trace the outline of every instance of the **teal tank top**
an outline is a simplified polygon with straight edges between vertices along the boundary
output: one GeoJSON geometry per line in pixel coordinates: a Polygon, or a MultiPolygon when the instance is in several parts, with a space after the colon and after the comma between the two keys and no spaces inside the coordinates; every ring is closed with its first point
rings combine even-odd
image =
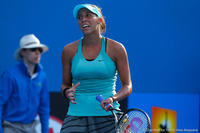
{"type": "MultiPolygon", "coordinates": [[[[82,53],[82,37],[79,41],[78,48],[78,50],[72,61],[71,71],[72,75],[72,81],[74,85],[80,81],[80,85],[76,88],[75,95],[76,100],[77,104],[72,104],[70,101],[70,103],[67,114],[73,116],[99,116],[112,115],[111,111],[106,112],[101,106],[99,101],[96,100],[96,96],[99,94],[101,95],[106,99],[116,94],[116,87],[117,73],[116,66],[112,59],[106,54],[106,50],[105,37],[102,36],[102,40],[101,49],[99,54],[96,59],[95,59],[91,61],[87,61],[84,57],[82,53]]],[[[118,102],[114,102],[113,105],[114,108],[119,108],[119,105],[120,106],[118,102]]]]}

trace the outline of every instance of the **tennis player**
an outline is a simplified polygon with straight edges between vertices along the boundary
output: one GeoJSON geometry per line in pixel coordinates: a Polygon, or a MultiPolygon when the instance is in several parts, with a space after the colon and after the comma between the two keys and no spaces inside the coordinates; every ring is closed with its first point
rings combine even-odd
{"type": "Polygon", "coordinates": [[[119,108],[120,106],[117,101],[121,100],[125,98],[131,94],[132,90],[132,85],[127,54],[124,46],[120,43],[116,41],[109,38],[102,36],[106,31],[106,24],[100,8],[95,5],[87,4],[81,4],[74,7],[73,14],[74,18],[77,19],[79,27],[83,34],[82,38],[65,46],[62,52],[62,81],[61,90],[64,96],[69,99],[70,103],[67,114],[65,118],[60,133],[80,132],[107,133],[111,133],[115,132],[115,121],[114,117],[111,112],[107,109],[105,105],[109,103],[113,105],[114,108],[119,108]],[[117,72],[118,72],[122,86],[119,92],[116,92],[116,88],[117,72]],[[97,94],[101,94],[105,99],[100,104],[96,99],[97,94]]]}

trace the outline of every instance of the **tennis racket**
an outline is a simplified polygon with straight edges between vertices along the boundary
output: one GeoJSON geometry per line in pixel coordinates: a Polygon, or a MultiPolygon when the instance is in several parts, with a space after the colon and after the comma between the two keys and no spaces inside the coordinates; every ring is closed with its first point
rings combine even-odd
{"type": "MultiPolygon", "coordinates": [[[[140,109],[133,108],[128,110],[124,112],[119,111],[121,110],[115,109],[113,108],[111,104],[106,105],[106,107],[111,111],[115,118],[116,130],[117,133],[149,133],[150,128],[151,124],[149,116],[148,117],[147,113],[140,109]],[[116,113],[119,114],[117,117],[116,113]]],[[[96,99],[100,102],[105,99],[100,95],[98,95],[97,94],[96,99]]]]}

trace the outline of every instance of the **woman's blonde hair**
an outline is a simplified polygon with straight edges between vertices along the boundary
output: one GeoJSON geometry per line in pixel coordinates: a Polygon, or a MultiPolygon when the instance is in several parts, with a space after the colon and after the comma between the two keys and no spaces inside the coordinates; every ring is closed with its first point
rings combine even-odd
{"type": "Polygon", "coordinates": [[[100,25],[100,32],[103,34],[105,34],[106,30],[106,25],[105,20],[102,14],[101,10],[102,9],[98,7],[95,5],[91,5],[98,10],[101,14],[102,23],[100,25]]]}

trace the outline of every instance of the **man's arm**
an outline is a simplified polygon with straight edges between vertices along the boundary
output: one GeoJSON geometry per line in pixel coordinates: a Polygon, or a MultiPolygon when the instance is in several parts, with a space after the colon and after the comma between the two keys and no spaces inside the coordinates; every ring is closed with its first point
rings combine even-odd
{"type": "Polygon", "coordinates": [[[0,82],[0,133],[3,133],[2,124],[2,117],[4,104],[6,103],[10,96],[12,91],[13,86],[12,81],[11,75],[7,72],[4,72],[1,77],[0,82]]]}

